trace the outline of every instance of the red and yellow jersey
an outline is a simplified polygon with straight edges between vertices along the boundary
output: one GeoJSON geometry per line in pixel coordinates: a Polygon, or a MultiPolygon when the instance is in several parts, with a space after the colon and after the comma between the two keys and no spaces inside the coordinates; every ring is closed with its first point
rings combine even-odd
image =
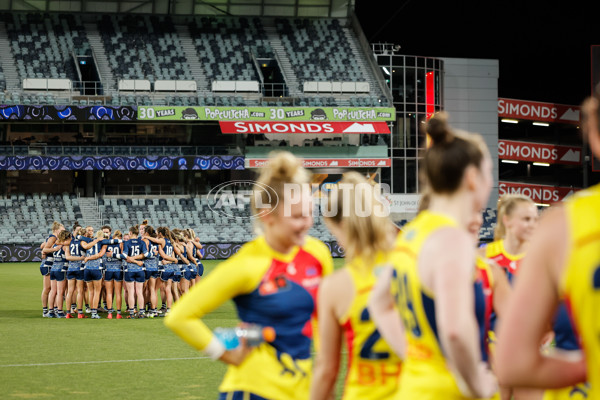
{"type": "Polygon", "coordinates": [[[504,240],[500,239],[486,245],[485,250],[485,254],[486,258],[491,259],[504,269],[511,284],[513,277],[517,274],[523,258],[525,254],[514,255],[507,252],[504,246],[504,240]]]}
{"type": "Polygon", "coordinates": [[[600,399],[600,320],[597,313],[600,308],[600,184],[591,188],[578,192],[565,202],[564,206],[568,225],[569,238],[567,263],[560,284],[560,295],[564,297],[572,317],[575,331],[579,335],[586,360],[589,384],[587,399],[600,399]]]}
{"type": "Polygon", "coordinates": [[[273,327],[276,333],[276,339],[270,343],[264,343],[253,349],[239,366],[229,366],[219,389],[223,392],[243,391],[252,393],[265,398],[287,400],[308,398],[312,368],[311,345],[317,293],[322,277],[332,272],[333,264],[330,252],[325,244],[316,239],[308,237],[304,245],[284,254],[279,253],[272,249],[262,236],[244,245],[234,256],[221,264],[198,284],[194,285],[173,307],[165,323],[187,342],[199,350],[205,349],[214,338],[212,331],[199,319],[204,315],[214,310],[230,298],[235,304],[239,318],[244,322],[273,327]]]}
{"type": "MultiPolygon", "coordinates": [[[[401,361],[382,338],[370,316],[367,307],[370,294],[377,279],[372,268],[368,268],[363,265],[360,259],[356,258],[345,267],[351,277],[354,284],[354,298],[346,314],[339,320],[345,335],[348,352],[348,365],[343,397],[344,400],[390,399],[395,396],[399,386],[399,379],[401,368],[401,361]]],[[[386,261],[384,255],[379,255],[375,261],[375,265],[381,265],[386,261]]]]}
{"type": "MultiPolygon", "coordinates": [[[[396,247],[392,256],[395,269],[394,284],[398,288],[397,305],[406,331],[407,341],[407,354],[402,366],[398,399],[441,400],[457,400],[468,399],[460,391],[456,378],[449,368],[439,339],[435,311],[435,295],[421,284],[418,269],[418,257],[425,242],[436,230],[449,227],[457,227],[456,222],[449,217],[423,210],[412,222],[405,226],[403,232],[396,241],[396,247]]],[[[483,298],[483,290],[476,291],[475,300],[476,311],[486,309],[480,305],[483,298]]]]}

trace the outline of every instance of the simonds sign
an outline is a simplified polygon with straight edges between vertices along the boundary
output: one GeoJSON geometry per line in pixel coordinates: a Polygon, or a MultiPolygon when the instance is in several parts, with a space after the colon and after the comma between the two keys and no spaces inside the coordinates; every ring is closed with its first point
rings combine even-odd
{"type": "Polygon", "coordinates": [[[516,160],[522,161],[539,162],[554,164],[558,164],[577,165],[581,164],[581,148],[577,147],[556,145],[535,143],[501,140],[498,141],[498,153],[499,159],[516,160]]]}
{"type": "Polygon", "coordinates": [[[512,118],[548,122],[554,122],[574,124],[579,123],[580,115],[580,108],[577,106],[573,106],[558,104],[499,98],[498,103],[498,111],[499,117],[512,118]]]}

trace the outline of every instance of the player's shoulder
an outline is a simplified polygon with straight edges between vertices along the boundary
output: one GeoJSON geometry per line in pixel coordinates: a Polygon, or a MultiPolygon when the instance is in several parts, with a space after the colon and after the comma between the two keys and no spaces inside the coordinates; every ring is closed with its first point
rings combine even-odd
{"type": "Polygon", "coordinates": [[[486,257],[488,258],[493,257],[499,255],[503,253],[503,246],[501,238],[500,240],[496,240],[486,244],[484,247],[484,252],[486,257]]]}

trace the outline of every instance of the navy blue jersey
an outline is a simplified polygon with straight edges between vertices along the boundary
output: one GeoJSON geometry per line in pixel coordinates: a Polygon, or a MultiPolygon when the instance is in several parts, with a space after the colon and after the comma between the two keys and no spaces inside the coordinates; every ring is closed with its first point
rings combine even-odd
{"type": "Polygon", "coordinates": [[[108,257],[105,253],[105,260],[108,262],[112,262],[119,261],[119,256],[117,255],[121,254],[121,248],[119,243],[115,243],[107,245],[107,249],[106,252],[112,252],[112,257],[108,257]]]}
{"type": "Polygon", "coordinates": [[[123,253],[119,255],[119,258],[126,259],[126,257],[135,257],[147,253],[147,247],[144,241],[138,238],[133,238],[123,243],[123,253]]]}
{"type": "Polygon", "coordinates": [[[572,325],[568,309],[565,303],[561,302],[555,315],[553,326],[553,330],[555,334],[555,342],[557,348],[565,350],[579,350],[580,348],[578,340],[572,325]]]}
{"type": "Polygon", "coordinates": [[[84,255],[85,254],[85,250],[81,245],[81,240],[76,239],[72,239],[69,245],[69,251],[71,256],[76,257],[80,257],[84,255]]]}

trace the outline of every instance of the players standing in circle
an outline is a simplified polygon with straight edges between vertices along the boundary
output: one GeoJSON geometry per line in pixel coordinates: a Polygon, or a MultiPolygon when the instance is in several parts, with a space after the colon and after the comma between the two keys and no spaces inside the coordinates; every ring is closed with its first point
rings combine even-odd
{"type": "MultiPolygon", "coordinates": [[[[510,301],[507,314],[499,328],[497,351],[497,372],[500,382],[508,386],[529,387],[552,389],[565,387],[585,381],[587,375],[590,386],[587,399],[600,399],[600,333],[597,322],[597,315],[600,304],[598,293],[600,285],[600,186],[597,185],[577,193],[561,204],[552,207],[544,213],[532,238],[510,301]],[[553,318],[560,300],[564,300],[582,344],[584,359],[558,357],[554,354],[542,354],[539,350],[539,344],[553,318]]],[[[583,114],[582,127],[593,154],[600,157],[600,98],[597,92],[582,107],[583,114]]]]}
{"type": "Polygon", "coordinates": [[[329,209],[334,215],[325,219],[325,223],[336,238],[338,243],[346,250],[346,266],[325,279],[320,289],[318,303],[320,349],[316,358],[310,396],[311,400],[332,398],[334,387],[338,373],[341,356],[342,337],[345,337],[348,350],[348,365],[343,394],[343,399],[354,400],[374,398],[379,399],[389,399],[394,397],[398,389],[401,361],[379,334],[369,314],[367,305],[371,290],[376,281],[375,269],[389,261],[389,253],[392,248],[395,230],[383,207],[381,196],[361,175],[354,171],[344,175],[339,187],[345,187],[348,192],[346,197],[339,189],[330,191],[329,209]],[[365,212],[367,216],[358,216],[358,212],[365,212]]]}
{"type": "MultiPolygon", "coordinates": [[[[42,263],[40,267],[40,271],[43,277],[43,286],[41,298],[43,309],[43,317],[48,317],[49,316],[48,306],[49,296],[51,289],[51,278],[50,273],[54,259],[53,253],[55,252],[52,249],[57,239],[58,234],[64,229],[63,225],[55,221],[51,228],[51,233],[45,241],[42,248],[42,263]]],[[[51,304],[55,304],[53,300],[51,304]]]]}
{"type": "Polygon", "coordinates": [[[521,261],[525,254],[526,248],[537,224],[538,214],[535,203],[528,197],[520,194],[505,194],[500,199],[498,205],[497,223],[495,235],[495,241],[486,245],[485,256],[495,262],[504,269],[510,282],[518,272],[521,261]]]}
{"type": "Polygon", "coordinates": [[[446,399],[489,398],[496,392],[497,386],[488,366],[482,360],[480,330],[475,311],[484,299],[474,289],[476,253],[474,239],[467,229],[473,215],[486,204],[492,185],[492,164],[488,150],[479,135],[455,131],[448,126],[444,113],[433,115],[426,125],[433,143],[426,153],[423,161],[425,182],[430,193],[429,207],[403,228],[394,248],[394,270],[386,268],[373,292],[372,315],[383,337],[395,348],[402,348],[402,331],[406,336],[406,356],[403,362],[398,398],[415,399],[446,399]],[[398,290],[396,299],[399,316],[381,294],[390,292],[390,288],[398,290]]]}
{"type": "Polygon", "coordinates": [[[68,262],[67,276],[68,284],[66,299],[65,298],[67,306],[71,303],[71,311],[65,316],[68,318],[74,318],[73,302],[75,301],[78,313],[78,318],[84,318],[83,310],[82,305],[83,307],[83,260],[85,257],[85,249],[80,245],[81,241],[77,239],[81,228],[77,222],[76,222],[73,228],[72,236],[69,242],[65,247],[65,257],[68,262]],[[72,298],[77,291],[76,299],[72,298]]]}
{"type": "Polygon", "coordinates": [[[122,253],[122,234],[120,230],[115,230],[112,243],[108,245],[103,260],[105,272],[104,281],[108,312],[107,318],[112,320],[116,307],[116,319],[122,319],[121,311],[122,303],[123,269],[123,262],[119,259],[118,255],[122,253]]]}
{"type": "Polygon", "coordinates": [[[246,244],[233,256],[219,266],[177,302],[165,320],[165,324],[190,345],[230,365],[220,387],[220,399],[242,398],[261,399],[306,399],[309,395],[312,365],[311,356],[312,321],[315,316],[315,302],[321,278],[332,270],[332,259],[328,248],[321,242],[306,235],[313,222],[309,175],[298,159],[287,151],[271,157],[267,167],[262,170],[255,186],[252,208],[260,223],[261,235],[246,244]],[[230,299],[234,300],[240,319],[245,322],[274,327],[276,338],[272,343],[263,343],[251,349],[242,341],[242,346],[228,350],[200,319],[230,299]],[[271,208],[257,209],[257,203],[271,208]]]}

